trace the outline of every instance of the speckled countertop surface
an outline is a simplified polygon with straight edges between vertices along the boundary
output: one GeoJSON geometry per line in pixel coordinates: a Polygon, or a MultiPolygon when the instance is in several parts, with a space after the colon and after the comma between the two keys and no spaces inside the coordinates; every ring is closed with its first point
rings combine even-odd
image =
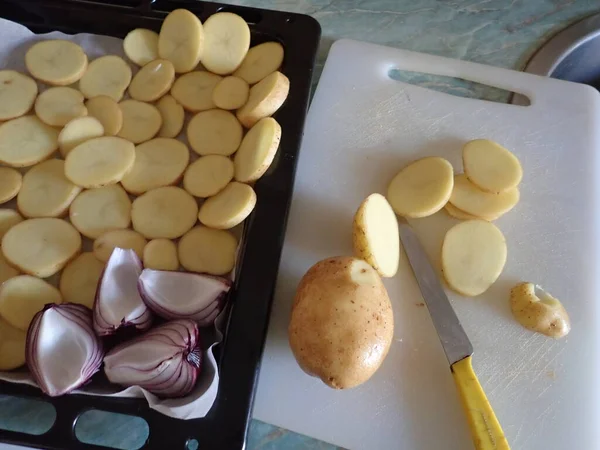
{"type": "MultiPolygon", "coordinates": [[[[319,52],[315,81],[320,73],[331,44],[339,38],[348,38],[510,68],[521,69],[532,54],[549,36],[571,23],[589,14],[600,11],[599,0],[334,0],[230,0],[230,3],[309,14],[318,20],[322,27],[322,40],[319,52]]],[[[77,427],[77,435],[82,441],[128,449],[138,448],[147,437],[147,429],[139,418],[116,417],[92,411],[80,418],[77,427]]],[[[252,421],[247,450],[334,450],[336,447],[259,422],[252,421]]],[[[39,433],[53,422],[52,412],[43,406],[34,407],[29,402],[0,396],[0,427],[9,429],[39,433]]]]}

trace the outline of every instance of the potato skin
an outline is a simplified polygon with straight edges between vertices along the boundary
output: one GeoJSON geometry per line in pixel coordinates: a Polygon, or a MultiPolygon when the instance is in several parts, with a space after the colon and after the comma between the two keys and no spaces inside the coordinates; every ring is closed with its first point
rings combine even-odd
{"type": "Polygon", "coordinates": [[[352,388],[368,380],[380,366],[388,352],[393,338],[394,324],[391,302],[379,275],[367,262],[353,257],[333,257],[319,262],[309,269],[299,284],[293,304],[292,315],[288,330],[291,349],[301,368],[310,375],[318,377],[329,386],[338,389],[352,388]]]}

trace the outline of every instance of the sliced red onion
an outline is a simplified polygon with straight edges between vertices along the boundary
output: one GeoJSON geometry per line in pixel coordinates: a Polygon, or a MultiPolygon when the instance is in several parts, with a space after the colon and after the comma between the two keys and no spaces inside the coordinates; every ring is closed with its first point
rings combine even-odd
{"type": "Polygon", "coordinates": [[[195,384],[201,368],[202,358],[202,350],[200,346],[198,327],[194,321],[187,319],[181,319],[168,322],[112,349],[104,359],[104,371],[109,381],[125,386],[139,386],[161,397],[179,397],[184,396],[192,390],[195,384]]]}
{"type": "Polygon", "coordinates": [[[144,301],[157,315],[166,319],[179,319],[186,318],[194,320],[201,326],[205,326],[211,324],[222,309],[228,292],[231,286],[231,282],[225,279],[212,276],[189,273],[144,269],[139,279],[138,284],[139,291],[144,301]]]}
{"type": "Polygon", "coordinates": [[[91,311],[83,305],[71,303],[63,304],[49,304],[34,316],[27,333],[26,350],[26,362],[36,382],[43,392],[50,396],[59,396],[70,392],[86,383],[100,368],[104,354],[102,343],[93,330],[91,311]]]}
{"type": "Polygon", "coordinates": [[[145,330],[149,328],[152,322],[152,314],[140,296],[137,286],[139,277],[142,271],[142,263],[134,250],[128,249],[115,248],[112,253],[101,277],[96,294],[93,312],[94,330],[100,336],[113,334],[121,327],[134,326],[139,330],[145,330]]]}

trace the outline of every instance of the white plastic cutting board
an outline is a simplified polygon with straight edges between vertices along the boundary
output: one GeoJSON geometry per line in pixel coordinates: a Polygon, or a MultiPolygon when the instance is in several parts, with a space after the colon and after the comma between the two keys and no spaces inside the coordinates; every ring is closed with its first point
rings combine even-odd
{"type": "MultiPolygon", "coordinates": [[[[496,222],[507,238],[508,261],[501,277],[488,292],[477,298],[466,298],[447,292],[475,348],[474,367],[514,450],[590,450],[600,448],[600,340],[598,247],[600,175],[599,94],[589,87],[481,65],[341,39],[332,47],[308,116],[277,287],[254,411],[255,418],[353,450],[469,450],[472,446],[465,419],[442,348],[404,254],[398,276],[385,282],[394,306],[395,338],[387,359],[370,381],[353,390],[335,391],[300,371],[288,346],[287,326],[296,285],[309,266],[324,257],[351,254],[351,227],[353,214],[364,197],[373,192],[385,193],[388,182],[405,163],[424,156],[436,155],[448,158],[458,173],[461,169],[461,145],[473,138],[490,138],[513,150],[525,167],[520,202],[514,210],[496,222]],[[571,316],[572,332],[566,339],[556,341],[520,328],[511,315],[508,300],[509,289],[520,280],[537,282],[563,301],[571,316]],[[391,68],[464,78],[528,95],[532,103],[526,107],[461,98],[392,80],[387,75],[391,68]]],[[[444,233],[456,221],[441,212],[429,218],[411,221],[435,265],[444,233]]]]}

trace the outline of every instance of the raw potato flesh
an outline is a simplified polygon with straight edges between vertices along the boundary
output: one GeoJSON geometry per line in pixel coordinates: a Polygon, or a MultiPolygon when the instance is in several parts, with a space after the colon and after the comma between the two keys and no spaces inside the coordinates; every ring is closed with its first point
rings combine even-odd
{"type": "Polygon", "coordinates": [[[27,333],[14,327],[0,317],[0,371],[5,371],[15,369],[24,365],[25,363],[26,341],[27,333]]]}
{"type": "Polygon", "coordinates": [[[115,248],[130,249],[134,250],[140,259],[142,259],[147,240],[139,233],[133,230],[124,229],[107,232],[95,240],[93,246],[93,252],[96,258],[103,262],[107,262],[115,248]]]}
{"type": "Polygon", "coordinates": [[[238,150],[234,157],[235,173],[235,180],[246,183],[257,180],[265,173],[273,161],[280,143],[281,135],[281,128],[278,122],[271,117],[262,119],[251,128],[244,137],[238,150]]]}
{"type": "Polygon", "coordinates": [[[451,195],[454,182],[452,165],[445,159],[438,157],[427,157],[418,160],[404,167],[394,178],[388,187],[387,199],[397,215],[412,218],[420,218],[429,216],[441,210],[448,201],[451,195]]]}
{"type": "Polygon", "coordinates": [[[248,185],[237,182],[231,182],[220,192],[216,195],[206,200],[200,208],[198,218],[202,224],[215,229],[230,229],[243,222],[253,210],[256,204],[257,199],[254,190],[248,185]]]}
{"type": "Polygon", "coordinates": [[[121,129],[117,135],[135,144],[138,144],[150,140],[157,134],[161,127],[162,123],[162,118],[157,108],[153,105],[135,100],[125,100],[119,104],[123,114],[123,124],[121,129]]]}
{"type": "Polygon", "coordinates": [[[78,90],[68,87],[54,87],[48,89],[40,94],[35,102],[35,113],[42,121],[48,125],[59,127],[65,126],[68,122],[75,118],[88,115],[87,109],[84,105],[84,97],[78,90]]]}
{"type": "Polygon", "coordinates": [[[171,95],[188,111],[193,112],[197,112],[211,109],[216,107],[213,98],[213,91],[217,84],[221,81],[222,77],[208,72],[200,71],[196,71],[184,75],[180,77],[175,81],[171,90],[171,95]]]}
{"type": "Polygon", "coordinates": [[[201,61],[204,67],[211,72],[223,75],[232,73],[240,66],[248,51],[250,43],[250,30],[248,25],[243,18],[235,14],[227,12],[220,12],[210,16],[204,23],[205,46],[201,61]]]}
{"type": "Polygon", "coordinates": [[[37,43],[30,47],[25,56],[25,63],[28,70],[34,78],[51,85],[60,86],[69,85],[79,80],[84,74],[88,66],[88,57],[80,46],[72,42],[64,40],[45,40],[37,43]]]}
{"type": "Polygon", "coordinates": [[[501,231],[492,223],[482,220],[471,220],[457,224],[447,232],[442,245],[442,270],[449,287],[461,295],[472,297],[484,293],[497,279],[503,270],[507,256],[507,248],[505,239],[501,231]]]}
{"type": "Polygon", "coordinates": [[[131,212],[132,204],[127,194],[120,185],[116,184],[108,186],[84,191],[77,196],[71,205],[69,217],[71,222],[81,234],[91,239],[95,239],[107,232],[112,230],[128,228],[131,222],[131,212]]]}
{"type": "Polygon", "coordinates": [[[22,177],[21,173],[14,169],[6,167],[0,167],[0,204],[5,203],[11,200],[16,197],[20,190],[22,185],[22,177]]]}
{"type": "Polygon", "coordinates": [[[160,113],[162,118],[162,125],[157,136],[168,138],[176,138],[180,133],[182,131],[185,117],[185,112],[182,106],[172,96],[167,94],[162,97],[156,104],[156,106],[160,113]]]}
{"type": "Polygon", "coordinates": [[[29,112],[35,101],[38,91],[37,83],[31,78],[18,72],[11,70],[0,70],[0,120],[7,120],[19,117],[29,112]]]}
{"type": "Polygon", "coordinates": [[[0,250],[0,285],[9,279],[19,275],[19,271],[10,265],[6,260],[2,252],[0,250]]]}
{"type": "Polygon", "coordinates": [[[198,17],[189,11],[182,9],[177,9],[168,14],[161,27],[158,42],[158,53],[161,58],[171,61],[177,73],[184,73],[193,70],[198,64],[202,55],[204,47],[204,33],[202,25],[198,17]]]}
{"type": "Polygon", "coordinates": [[[7,231],[15,225],[23,221],[24,220],[20,214],[16,211],[12,209],[2,208],[0,211],[0,240],[5,235],[7,231]]]}
{"type": "Polygon", "coordinates": [[[243,131],[242,127],[234,115],[227,111],[214,109],[196,114],[190,121],[187,128],[187,135],[188,141],[193,150],[200,155],[205,155],[214,154],[228,156],[236,152],[240,145],[242,139],[243,131]]]}
{"type": "Polygon", "coordinates": [[[196,226],[181,238],[178,245],[178,250],[179,260],[184,268],[190,272],[205,273],[213,275],[226,275],[234,268],[238,243],[234,235],[230,232],[222,230],[217,230],[201,226],[196,226]]]}
{"type": "Polygon", "coordinates": [[[58,148],[58,130],[44,123],[35,116],[29,115],[8,121],[0,125],[0,162],[13,167],[28,167],[46,159],[58,148]]]}
{"type": "Polygon", "coordinates": [[[57,159],[52,159],[43,162],[33,167],[23,176],[23,185],[17,197],[17,206],[20,213],[27,218],[43,217],[59,217],[65,214],[75,197],[81,192],[81,188],[70,181],[65,177],[65,161],[57,159]]]}
{"type": "Polygon", "coordinates": [[[129,87],[129,93],[132,98],[139,101],[152,102],[158,99],[168,92],[172,85],[175,77],[175,73],[173,65],[170,61],[162,59],[157,59],[147,64],[141,68],[133,78],[129,87]]]}
{"type": "Polygon", "coordinates": [[[355,255],[367,262],[383,277],[392,277],[396,274],[399,265],[400,249],[398,222],[393,210],[383,195],[377,194],[372,194],[363,201],[354,217],[353,226],[353,246],[355,255]]]}
{"type": "Polygon", "coordinates": [[[153,239],[145,247],[143,253],[143,264],[145,268],[157,270],[177,271],[179,267],[179,261],[177,253],[177,246],[173,241],[166,239],[153,239]]]}
{"type": "Polygon", "coordinates": [[[71,150],[84,142],[96,137],[100,137],[104,135],[104,128],[101,122],[93,116],[76,118],[67,123],[58,136],[58,141],[59,149],[63,157],[66,157],[71,150]]]}
{"type": "Polygon", "coordinates": [[[226,110],[234,110],[240,108],[247,102],[249,94],[249,86],[247,82],[240,78],[233,76],[229,76],[222,79],[215,87],[213,93],[213,101],[217,107],[226,110]]]}
{"type": "Polygon", "coordinates": [[[101,95],[89,99],[85,104],[88,110],[88,115],[94,117],[100,121],[104,129],[104,134],[108,136],[113,136],[117,135],[121,128],[123,123],[123,114],[118,103],[110,97],[101,95]]]}
{"type": "Polygon", "coordinates": [[[158,58],[158,41],[159,37],[157,33],[149,29],[137,28],[128,33],[123,42],[123,46],[125,54],[131,61],[140,66],[143,66],[152,61],[158,58]]]}
{"type": "Polygon", "coordinates": [[[36,313],[42,310],[45,304],[53,303],[60,304],[63,300],[59,290],[45,281],[30,275],[20,275],[4,282],[0,287],[0,316],[14,327],[24,332],[28,330],[29,325],[36,313]]]}
{"type": "Polygon", "coordinates": [[[130,142],[119,137],[105,136],[88,140],[71,150],[65,160],[65,176],[76,185],[86,188],[95,188],[120,182],[123,177],[133,166],[135,159],[135,146],[130,142]]]}
{"type": "Polygon", "coordinates": [[[280,72],[277,71],[266,77],[250,89],[249,98],[246,104],[237,111],[237,117],[242,124],[247,128],[251,128],[254,124],[264,117],[268,117],[275,113],[284,103],[289,93],[289,81],[287,77],[280,72]]]}
{"type": "Polygon", "coordinates": [[[277,42],[267,42],[250,48],[244,60],[239,68],[235,71],[234,75],[243,79],[249,84],[254,84],[260,81],[272,73],[278,70],[283,62],[284,52],[283,46],[277,42]]]}
{"type": "Polygon", "coordinates": [[[464,174],[459,174],[454,177],[454,187],[449,201],[454,206],[469,214],[489,220],[495,220],[513,208],[518,203],[520,196],[518,188],[513,188],[505,192],[498,194],[494,194],[487,192],[481,190],[471,183],[464,174]]]}
{"type": "Polygon", "coordinates": [[[461,210],[455,207],[455,206],[448,202],[444,207],[445,210],[450,216],[460,220],[472,220],[479,219],[479,217],[472,215],[461,210]]]}
{"type": "Polygon", "coordinates": [[[113,55],[107,55],[96,59],[90,63],[88,68],[79,83],[79,88],[85,97],[89,99],[97,96],[104,95],[111,97],[115,101],[120,101],[131,81],[132,77],[132,71],[128,64],[120,57],[113,55]]]}
{"type": "Polygon", "coordinates": [[[144,236],[149,239],[161,238],[174,239],[180,237],[193,227],[197,219],[198,207],[195,199],[183,189],[171,186],[158,188],[147,192],[134,200],[132,207],[132,220],[133,228],[144,236]]]}
{"type": "Polygon", "coordinates": [[[465,174],[470,181],[482,190],[493,193],[498,193],[505,192],[517,187],[521,180],[523,175],[523,171],[520,163],[516,156],[508,150],[500,145],[492,141],[483,139],[479,139],[468,142],[463,148],[463,165],[465,174]]]}
{"type": "Polygon", "coordinates": [[[76,303],[84,305],[91,309],[93,308],[97,286],[105,266],[102,262],[97,259],[92,252],[87,252],[81,254],[67,265],[62,272],[60,277],[59,288],[65,302],[76,303]]]}
{"type": "Polygon", "coordinates": [[[209,155],[201,157],[190,165],[185,172],[183,180],[183,185],[186,191],[195,196],[201,198],[206,198],[215,195],[227,186],[233,178],[234,172],[234,163],[227,157],[219,155],[209,155]]]}

